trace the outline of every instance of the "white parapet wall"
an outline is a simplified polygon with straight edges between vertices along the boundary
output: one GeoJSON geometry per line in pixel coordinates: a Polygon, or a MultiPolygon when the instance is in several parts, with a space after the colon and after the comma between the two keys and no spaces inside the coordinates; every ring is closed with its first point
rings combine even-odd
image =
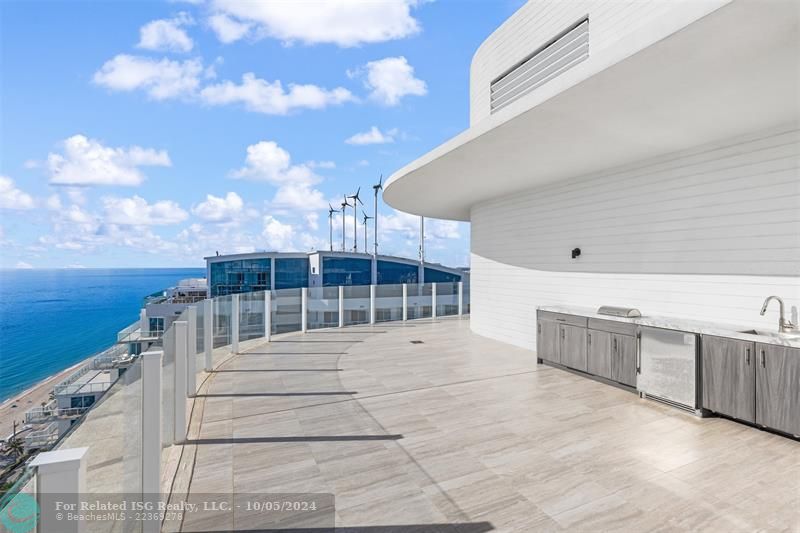
{"type": "Polygon", "coordinates": [[[471,211],[471,327],[478,334],[532,349],[536,346],[535,310],[538,305],[560,304],[596,307],[606,304],[638,307],[644,314],[672,316],[775,329],[777,322],[777,306],[761,318],[759,310],[766,295],[781,295],[796,316],[800,298],[800,131],[792,124],[611,170],[560,182],[476,205],[471,211]],[[573,260],[570,251],[577,246],[583,253],[573,260]]]}

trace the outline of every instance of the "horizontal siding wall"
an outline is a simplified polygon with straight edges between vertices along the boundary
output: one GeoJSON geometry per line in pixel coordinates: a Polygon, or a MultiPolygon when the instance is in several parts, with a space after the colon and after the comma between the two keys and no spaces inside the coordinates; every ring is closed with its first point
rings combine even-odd
{"type": "Polygon", "coordinates": [[[535,347],[535,309],[537,305],[564,304],[597,307],[604,304],[636,306],[644,313],[774,328],[777,323],[777,307],[761,318],[758,314],[763,299],[772,293],[784,297],[788,306],[800,306],[800,132],[795,126],[779,128],[610,171],[566,181],[473,207],[471,232],[472,248],[472,327],[477,333],[529,348],[535,347]],[[578,246],[582,256],[572,261],[569,252],[578,246]]]}
{"type": "Polygon", "coordinates": [[[518,10],[483,43],[473,57],[470,80],[470,117],[472,125],[490,115],[490,85],[493,80],[523,59],[547,43],[564,30],[589,15],[589,41],[590,55],[588,60],[531,92],[546,98],[668,35],[706,14],[726,4],[730,0],[703,0],[687,1],[665,0],[531,0],[518,10]]]}

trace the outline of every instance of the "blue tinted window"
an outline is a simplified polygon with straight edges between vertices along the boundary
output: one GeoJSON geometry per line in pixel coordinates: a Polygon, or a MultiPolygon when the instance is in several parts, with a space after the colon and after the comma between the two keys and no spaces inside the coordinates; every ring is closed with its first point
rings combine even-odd
{"type": "Polygon", "coordinates": [[[391,261],[377,260],[377,284],[384,284],[418,283],[418,265],[402,263],[391,261]]]}
{"type": "Polygon", "coordinates": [[[443,282],[457,282],[461,281],[461,277],[459,274],[455,274],[432,268],[426,267],[424,270],[424,283],[443,282]]]}
{"type": "Polygon", "coordinates": [[[308,286],[309,280],[309,262],[308,258],[276,258],[275,263],[275,289],[299,288],[308,286]]]}
{"type": "Polygon", "coordinates": [[[371,259],[365,259],[327,257],[323,257],[322,261],[323,286],[366,285],[371,285],[371,259]]]}
{"type": "Polygon", "coordinates": [[[209,286],[211,296],[217,296],[236,293],[259,291],[270,289],[271,265],[271,258],[236,260],[214,263],[210,264],[210,275],[209,286]]]}

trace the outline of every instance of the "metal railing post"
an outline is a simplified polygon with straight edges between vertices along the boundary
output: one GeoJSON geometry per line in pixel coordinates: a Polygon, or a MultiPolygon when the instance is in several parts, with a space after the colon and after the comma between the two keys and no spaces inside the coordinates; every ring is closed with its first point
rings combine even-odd
{"type": "Polygon", "coordinates": [[[308,287],[301,287],[301,329],[302,333],[306,333],[308,329],[308,287]]]}
{"type": "Polygon", "coordinates": [[[186,389],[190,397],[196,396],[196,365],[197,343],[197,308],[194,306],[190,306],[187,311],[188,327],[187,336],[187,355],[186,378],[186,389]]]}
{"type": "MultiPolygon", "coordinates": [[[[141,440],[142,474],[142,494],[145,501],[154,501],[160,497],[161,467],[161,436],[162,372],[162,364],[163,350],[145,352],[141,354],[142,386],[141,440]]],[[[143,523],[143,533],[160,532],[161,519],[155,519],[143,523]]]]}
{"type": "Polygon", "coordinates": [[[236,354],[239,352],[239,342],[240,298],[240,294],[233,294],[231,301],[231,353],[236,354]]]}
{"type": "Polygon", "coordinates": [[[402,283],[402,320],[407,322],[408,316],[408,288],[406,283],[402,283]]]}
{"type": "Polygon", "coordinates": [[[207,299],[203,301],[204,309],[204,352],[205,358],[204,365],[205,371],[210,372],[213,368],[213,339],[214,317],[214,301],[211,299],[207,299]]]}
{"type": "Polygon", "coordinates": [[[344,327],[344,287],[339,285],[338,298],[338,316],[339,320],[338,327],[340,328],[344,327]]]}
{"type": "Polygon", "coordinates": [[[432,319],[436,319],[437,315],[437,283],[433,281],[432,286],[432,293],[431,297],[432,309],[431,315],[432,319]]]}
{"type": "Polygon", "coordinates": [[[264,322],[265,326],[265,340],[270,343],[272,331],[272,315],[271,317],[272,305],[271,290],[265,292],[264,322]]]}
{"type": "Polygon", "coordinates": [[[64,507],[75,505],[78,510],[82,495],[86,494],[86,470],[87,456],[89,448],[83,447],[39,453],[29,465],[36,468],[35,490],[37,503],[40,512],[36,530],[40,533],[81,533],[86,531],[86,520],[71,520],[59,519],[64,507]],[[64,505],[59,510],[57,503],[64,505]]]}
{"type": "Polygon", "coordinates": [[[181,443],[185,442],[187,430],[186,407],[186,402],[188,397],[187,382],[184,376],[186,375],[188,365],[187,364],[188,353],[187,349],[188,341],[188,324],[183,321],[177,321],[172,324],[175,329],[175,373],[174,400],[175,411],[174,422],[174,443],[181,443]]]}
{"type": "Polygon", "coordinates": [[[375,324],[376,320],[376,285],[372,284],[374,285],[370,285],[370,307],[369,324],[375,324]]]}
{"type": "Polygon", "coordinates": [[[458,315],[459,317],[463,316],[463,282],[459,281],[458,284],[457,295],[458,293],[458,315]]]}

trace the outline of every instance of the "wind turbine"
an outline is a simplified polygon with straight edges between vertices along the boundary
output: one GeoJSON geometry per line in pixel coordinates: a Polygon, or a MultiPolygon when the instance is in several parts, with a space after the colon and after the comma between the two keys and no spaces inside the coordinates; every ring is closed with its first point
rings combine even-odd
{"type": "Polygon", "coordinates": [[[367,213],[362,211],[364,228],[365,249],[365,253],[368,248],[367,239],[368,241],[368,233],[367,222],[369,219],[373,219],[374,218],[369,216],[366,214],[367,213]]]}
{"type": "Polygon", "coordinates": [[[354,210],[354,247],[353,249],[357,254],[357,203],[363,204],[359,196],[360,192],[360,187],[358,187],[356,194],[351,196],[345,197],[354,200],[353,206],[354,210]]]}
{"type": "Polygon", "coordinates": [[[346,208],[351,205],[347,202],[347,197],[345,194],[341,205],[342,209],[342,224],[343,228],[342,235],[342,251],[345,252],[345,228],[346,208]]]}
{"type": "Polygon", "coordinates": [[[332,253],[333,249],[333,245],[332,241],[333,235],[333,223],[332,219],[333,215],[337,210],[332,207],[330,203],[329,204],[329,229],[330,237],[329,235],[330,250],[332,253]]]}
{"type": "Polygon", "coordinates": [[[382,173],[379,179],[379,183],[371,187],[374,189],[374,254],[377,258],[378,250],[378,244],[377,240],[378,230],[378,194],[381,189],[382,191],[382,173]]]}

